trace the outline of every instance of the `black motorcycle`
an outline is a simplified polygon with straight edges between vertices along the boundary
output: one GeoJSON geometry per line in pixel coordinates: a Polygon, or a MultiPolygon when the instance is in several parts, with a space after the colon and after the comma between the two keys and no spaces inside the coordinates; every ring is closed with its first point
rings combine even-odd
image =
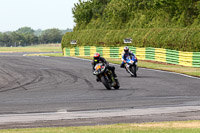
{"type": "Polygon", "coordinates": [[[106,64],[102,63],[98,63],[97,65],[96,63],[95,69],[96,70],[92,73],[97,76],[104,85],[108,90],[111,90],[112,86],[114,89],[119,89],[120,87],[120,85],[118,79],[114,78],[112,71],[107,68],[106,64]]]}

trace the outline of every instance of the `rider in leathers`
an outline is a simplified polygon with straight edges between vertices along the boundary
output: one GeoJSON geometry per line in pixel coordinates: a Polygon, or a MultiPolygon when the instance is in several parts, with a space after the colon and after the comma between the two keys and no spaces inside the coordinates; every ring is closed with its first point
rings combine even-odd
{"type": "MultiPolygon", "coordinates": [[[[114,77],[116,78],[117,76],[115,73],[115,67],[114,66],[110,66],[109,63],[104,59],[106,58],[100,57],[100,54],[98,53],[96,53],[93,58],[92,64],[93,68],[94,71],[95,69],[96,64],[101,63],[105,63],[108,69],[112,71],[114,77]]],[[[100,80],[98,77],[99,76],[95,77],[98,79],[96,79],[98,83],[100,80]]]]}
{"type": "Polygon", "coordinates": [[[124,52],[122,54],[122,62],[120,66],[122,68],[126,67],[124,66],[126,62],[126,58],[129,56],[137,57],[133,54],[132,50],[131,52],[127,46],[125,47],[124,48],[124,52]]]}

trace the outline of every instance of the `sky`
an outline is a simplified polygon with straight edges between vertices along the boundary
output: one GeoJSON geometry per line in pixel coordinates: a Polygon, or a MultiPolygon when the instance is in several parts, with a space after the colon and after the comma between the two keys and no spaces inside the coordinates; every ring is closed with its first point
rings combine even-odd
{"type": "Polygon", "coordinates": [[[63,30],[68,28],[72,29],[75,25],[72,12],[72,8],[74,7],[74,3],[78,3],[78,0],[0,0],[0,32],[10,31],[14,31],[20,28],[25,26],[30,27],[35,30],[39,29],[46,30],[44,29],[57,28],[63,30]]]}

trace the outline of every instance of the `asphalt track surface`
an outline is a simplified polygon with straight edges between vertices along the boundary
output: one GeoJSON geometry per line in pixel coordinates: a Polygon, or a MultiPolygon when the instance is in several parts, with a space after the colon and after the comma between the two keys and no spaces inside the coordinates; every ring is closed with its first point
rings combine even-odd
{"type": "Polygon", "coordinates": [[[87,125],[110,124],[115,123],[138,122],[163,121],[176,120],[200,120],[200,79],[198,78],[166,72],[140,68],[138,71],[138,77],[136,78],[131,77],[125,70],[116,65],[116,72],[121,86],[119,90],[106,90],[102,83],[97,83],[95,77],[92,73],[91,65],[91,61],[67,57],[37,57],[21,56],[24,54],[0,54],[0,129],[5,128],[52,126],[68,126],[87,125]],[[88,114],[94,114],[89,117],[88,114]]]}

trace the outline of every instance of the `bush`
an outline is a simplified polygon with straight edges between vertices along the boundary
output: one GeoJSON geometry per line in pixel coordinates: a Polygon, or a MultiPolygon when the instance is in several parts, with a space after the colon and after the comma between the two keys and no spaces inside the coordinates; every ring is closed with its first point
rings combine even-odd
{"type": "Polygon", "coordinates": [[[70,33],[66,33],[62,40],[62,47],[71,47],[75,46],[70,44],[71,40],[77,40],[78,44],[76,46],[108,46],[120,46],[127,45],[123,43],[123,39],[128,38],[132,38],[133,40],[131,45],[135,47],[146,47],[163,48],[181,51],[196,52],[200,52],[200,29],[195,28],[137,28],[135,29],[113,30],[83,30],[75,31],[70,33]]]}

